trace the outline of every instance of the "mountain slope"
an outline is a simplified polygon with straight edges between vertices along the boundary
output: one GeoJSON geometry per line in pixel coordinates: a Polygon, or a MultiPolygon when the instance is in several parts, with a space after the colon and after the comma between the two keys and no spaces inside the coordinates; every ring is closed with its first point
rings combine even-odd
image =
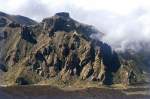
{"type": "Polygon", "coordinates": [[[109,45],[101,41],[98,41],[90,38],[90,35],[99,32],[91,26],[80,23],[70,18],[69,13],[61,12],[63,13],[57,13],[53,16],[49,18],[45,18],[42,22],[31,26],[24,26],[20,24],[18,25],[11,25],[7,26],[4,30],[7,34],[5,45],[2,49],[3,49],[2,59],[5,65],[8,70],[4,75],[3,83],[8,84],[19,84],[23,85],[28,84],[36,84],[42,82],[44,79],[48,80],[54,79],[63,81],[65,83],[70,82],[77,79],[88,81],[94,81],[98,83],[109,85],[116,83],[131,84],[136,83],[142,81],[142,72],[132,61],[123,59],[118,56],[117,52],[113,51],[109,45]]]}
{"type": "Polygon", "coordinates": [[[6,70],[6,68],[4,68],[4,61],[2,61],[3,52],[4,54],[5,52],[5,45],[8,46],[4,43],[8,42],[12,42],[14,40],[15,42],[14,38],[12,41],[11,39],[12,35],[16,35],[15,34],[15,31],[14,34],[12,33],[8,33],[4,30],[9,27],[9,28],[13,27],[17,27],[17,26],[19,27],[21,25],[32,25],[37,24],[37,22],[33,20],[23,16],[17,15],[10,15],[0,11],[0,69],[4,70],[5,72],[6,70]]]}

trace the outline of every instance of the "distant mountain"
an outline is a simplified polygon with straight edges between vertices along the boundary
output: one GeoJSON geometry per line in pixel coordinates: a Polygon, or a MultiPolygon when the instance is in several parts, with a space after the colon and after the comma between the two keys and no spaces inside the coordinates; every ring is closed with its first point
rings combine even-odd
{"type": "Polygon", "coordinates": [[[20,15],[10,15],[3,12],[0,12],[0,27],[1,27],[1,24],[4,24],[6,20],[6,22],[14,22],[19,24],[22,24],[22,25],[33,25],[36,24],[37,22],[31,19],[20,15]],[[2,21],[4,21],[2,22],[2,21]],[[2,23],[1,22],[2,22],[2,23]],[[4,22],[4,23],[3,22],[4,22]]]}
{"type": "MultiPolygon", "coordinates": [[[[3,44],[6,44],[1,47],[2,54],[1,52],[1,59],[5,66],[4,70],[7,71],[4,75],[3,80],[4,84],[8,84],[12,85],[17,84],[23,85],[30,84],[38,84],[42,82],[45,84],[50,84],[51,81],[59,81],[68,84],[73,81],[75,82],[79,80],[87,82],[88,81],[95,82],[98,84],[110,85],[116,83],[121,83],[127,85],[141,82],[144,78],[142,77],[143,71],[134,64],[134,60],[128,60],[124,58],[112,49],[111,46],[106,43],[91,38],[90,35],[98,32],[94,27],[89,25],[83,24],[71,18],[69,14],[70,13],[62,12],[61,13],[57,13],[53,16],[48,18],[43,19],[43,21],[37,24],[33,22],[35,25],[27,25],[21,24],[23,21],[19,21],[20,23],[16,22],[16,21],[4,27],[3,30],[5,40],[3,44]]],[[[5,24],[4,20],[1,20],[1,24],[5,24]]],[[[25,17],[20,17],[20,20],[22,19],[24,20],[25,17]]],[[[13,19],[18,19],[17,17],[13,19]]]]}
{"type": "Polygon", "coordinates": [[[150,59],[149,61],[150,57],[150,52],[149,48],[150,50],[150,46],[149,42],[147,42],[141,41],[140,43],[139,41],[137,45],[137,43],[131,44],[131,45],[133,49],[130,48],[130,47],[124,51],[123,52],[119,52],[121,56],[122,57],[126,59],[127,60],[134,60],[136,64],[139,68],[144,69],[142,70],[149,73],[150,71],[150,59]],[[137,46],[137,48],[135,47],[133,46],[137,46]]]}

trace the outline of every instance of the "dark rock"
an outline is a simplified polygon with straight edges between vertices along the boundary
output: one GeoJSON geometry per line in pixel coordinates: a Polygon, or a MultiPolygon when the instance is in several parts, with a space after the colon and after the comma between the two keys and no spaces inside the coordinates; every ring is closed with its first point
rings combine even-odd
{"type": "Polygon", "coordinates": [[[0,63],[0,69],[5,72],[9,71],[8,70],[8,67],[7,69],[6,65],[0,63]]]}
{"type": "Polygon", "coordinates": [[[45,59],[43,55],[40,51],[38,51],[35,56],[36,60],[43,61],[41,62],[45,61],[45,59]]]}
{"type": "Polygon", "coordinates": [[[0,33],[0,40],[6,39],[8,37],[8,33],[5,31],[4,31],[0,33]]]}
{"type": "Polygon", "coordinates": [[[8,36],[8,34],[5,30],[4,32],[4,38],[5,40],[8,36]]]}
{"type": "Polygon", "coordinates": [[[104,42],[101,46],[102,57],[105,68],[106,73],[105,71],[105,77],[104,84],[112,84],[113,82],[113,77],[112,73],[116,73],[120,67],[121,65],[121,64],[118,57],[117,53],[113,51],[109,45],[105,43],[104,42]]]}
{"type": "Polygon", "coordinates": [[[29,27],[24,26],[22,29],[21,34],[22,39],[23,39],[31,43],[36,44],[37,42],[35,36],[32,31],[31,31],[29,27]]]}
{"type": "Polygon", "coordinates": [[[62,48],[62,56],[67,57],[69,54],[70,50],[67,44],[64,44],[62,48]]]}
{"type": "Polygon", "coordinates": [[[29,83],[29,82],[26,78],[22,77],[18,77],[16,80],[16,83],[19,85],[28,85],[29,83]]]}
{"type": "Polygon", "coordinates": [[[60,12],[55,14],[57,16],[59,16],[69,18],[69,13],[65,12],[60,12]]]}
{"type": "Polygon", "coordinates": [[[0,17],[0,27],[2,27],[6,26],[8,22],[6,21],[8,20],[2,17],[1,19],[0,17]]]}
{"type": "Polygon", "coordinates": [[[12,28],[21,27],[21,25],[17,23],[13,22],[11,22],[11,24],[10,22],[8,26],[12,28]]]}

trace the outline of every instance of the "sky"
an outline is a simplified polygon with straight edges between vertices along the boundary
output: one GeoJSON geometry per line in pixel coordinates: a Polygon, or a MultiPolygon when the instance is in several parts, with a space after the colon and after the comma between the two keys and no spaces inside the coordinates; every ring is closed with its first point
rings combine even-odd
{"type": "Polygon", "coordinates": [[[29,17],[40,22],[43,18],[53,16],[56,12],[60,12],[65,11],[70,13],[70,16],[79,21],[88,24],[95,26],[99,31],[104,33],[106,34],[102,39],[99,34],[99,33],[92,37],[96,37],[96,38],[108,43],[113,47],[117,49],[124,49],[128,47],[136,49],[140,49],[139,41],[140,42],[150,42],[150,19],[149,21],[150,15],[150,0],[0,0],[0,11],[2,11],[11,14],[17,14],[29,17]]]}

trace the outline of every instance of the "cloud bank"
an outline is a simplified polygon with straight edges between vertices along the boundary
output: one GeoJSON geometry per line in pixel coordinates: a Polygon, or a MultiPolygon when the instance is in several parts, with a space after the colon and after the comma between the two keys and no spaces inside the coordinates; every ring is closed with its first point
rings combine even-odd
{"type": "MultiPolygon", "coordinates": [[[[73,18],[82,22],[93,25],[100,31],[106,34],[105,35],[101,40],[102,40],[110,44],[113,48],[118,49],[124,49],[128,48],[137,49],[135,50],[142,48],[141,46],[141,42],[149,44],[150,40],[150,1],[148,0],[58,0],[7,0],[0,0],[0,4],[2,4],[0,7],[0,11],[3,11],[7,13],[14,14],[20,14],[34,19],[38,21],[42,21],[42,18],[51,16],[55,13],[57,12],[66,11],[70,13],[73,18]]],[[[101,38],[99,34],[95,35],[99,40],[101,38]]]]}

